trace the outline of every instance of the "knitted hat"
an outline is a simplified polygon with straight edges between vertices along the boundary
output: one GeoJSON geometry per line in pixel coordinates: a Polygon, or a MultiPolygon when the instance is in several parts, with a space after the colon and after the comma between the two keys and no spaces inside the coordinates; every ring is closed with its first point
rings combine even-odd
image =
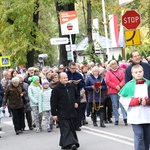
{"type": "Polygon", "coordinates": [[[12,80],[13,84],[14,82],[17,83],[15,82],[19,83],[20,81],[21,80],[17,77],[16,77],[12,78],[12,80]]]}
{"type": "Polygon", "coordinates": [[[28,80],[34,83],[35,81],[39,79],[39,77],[37,76],[32,76],[31,78],[30,76],[28,80]]]}
{"type": "Polygon", "coordinates": [[[49,84],[49,81],[47,79],[43,79],[42,82],[42,86],[46,84],[49,84]]]}
{"type": "Polygon", "coordinates": [[[127,67],[127,65],[125,64],[120,64],[119,67],[122,68],[126,69],[127,67]]]}

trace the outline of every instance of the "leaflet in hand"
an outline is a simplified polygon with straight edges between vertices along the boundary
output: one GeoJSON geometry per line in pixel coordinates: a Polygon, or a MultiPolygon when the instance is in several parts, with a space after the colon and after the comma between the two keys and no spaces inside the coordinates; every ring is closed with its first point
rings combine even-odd
{"type": "Polygon", "coordinates": [[[72,82],[78,83],[83,79],[78,79],[80,80],[72,80],[72,82]]]}

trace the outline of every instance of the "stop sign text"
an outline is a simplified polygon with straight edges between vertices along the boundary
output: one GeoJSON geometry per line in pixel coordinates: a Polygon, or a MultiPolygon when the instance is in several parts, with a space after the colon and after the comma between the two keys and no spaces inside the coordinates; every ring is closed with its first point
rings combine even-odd
{"type": "Polygon", "coordinates": [[[137,11],[133,10],[129,10],[127,11],[126,11],[122,17],[122,24],[125,28],[129,30],[133,30],[137,28],[141,23],[141,17],[139,13],[137,11]]]}

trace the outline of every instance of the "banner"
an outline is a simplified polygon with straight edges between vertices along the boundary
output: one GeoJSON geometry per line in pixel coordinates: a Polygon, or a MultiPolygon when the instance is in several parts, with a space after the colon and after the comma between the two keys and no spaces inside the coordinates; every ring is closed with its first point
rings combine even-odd
{"type": "Polygon", "coordinates": [[[60,19],[61,31],[62,35],[68,35],[75,34],[79,33],[78,21],[77,12],[75,11],[68,11],[66,12],[60,12],[60,19]]]}
{"type": "Polygon", "coordinates": [[[134,1],[135,0],[119,0],[119,6],[125,6],[125,5],[130,3],[134,1]]]}

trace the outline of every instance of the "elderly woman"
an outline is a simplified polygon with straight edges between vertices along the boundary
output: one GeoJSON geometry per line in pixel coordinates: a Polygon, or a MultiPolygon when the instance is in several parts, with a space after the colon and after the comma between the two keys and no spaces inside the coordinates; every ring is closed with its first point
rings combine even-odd
{"type": "Polygon", "coordinates": [[[119,123],[119,114],[118,110],[119,106],[120,106],[124,121],[125,125],[127,125],[127,118],[126,113],[123,107],[119,102],[119,98],[120,98],[118,94],[118,93],[123,86],[124,84],[124,72],[120,69],[119,68],[118,64],[116,60],[111,60],[109,63],[109,69],[106,74],[106,82],[108,89],[108,93],[110,96],[112,103],[113,113],[115,120],[115,125],[118,125],[119,123]]]}
{"type": "Polygon", "coordinates": [[[85,90],[88,90],[88,97],[89,107],[92,113],[92,117],[91,115],[93,121],[93,125],[96,126],[97,126],[97,115],[100,115],[100,126],[103,127],[107,127],[104,124],[104,117],[103,100],[104,100],[102,95],[101,92],[101,91],[106,89],[106,85],[105,81],[100,74],[100,69],[96,66],[92,68],[92,74],[90,74],[86,81],[85,86],[85,90]]]}
{"type": "Polygon", "coordinates": [[[11,110],[13,117],[12,116],[14,127],[16,134],[17,136],[20,133],[22,133],[23,124],[24,116],[24,105],[22,97],[26,92],[24,91],[23,86],[21,86],[19,82],[20,82],[19,78],[18,77],[14,77],[13,79],[12,77],[12,82],[8,85],[5,92],[4,101],[4,107],[5,109],[7,103],[8,105],[11,110]],[[6,102],[9,101],[8,103],[6,102]]]}

